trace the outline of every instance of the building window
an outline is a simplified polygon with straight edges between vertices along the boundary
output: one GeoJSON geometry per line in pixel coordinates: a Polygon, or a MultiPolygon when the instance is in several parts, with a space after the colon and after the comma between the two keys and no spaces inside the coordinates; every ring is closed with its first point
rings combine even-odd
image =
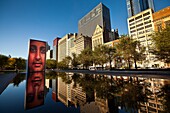
{"type": "Polygon", "coordinates": [[[135,28],[135,26],[131,27],[130,26],[130,30],[135,28]]]}
{"type": "Polygon", "coordinates": [[[145,24],[151,23],[151,20],[147,21],[143,23],[145,24]]]}
{"type": "Polygon", "coordinates": [[[137,25],[135,26],[137,27],[142,26],[144,24],[142,23],[137,25]]]}
{"type": "Polygon", "coordinates": [[[150,24],[146,26],[144,27],[146,28],[152,27],[152,24],[150,24]]]}
{"type": "Polygon", "coordinates": [[[130,19],[132,20],[129,20],[129,23],[134,21],[134,19],[130,19]]]}
{"type": "Polygon", "coordinates": [[[138,37],[138,39],[143,38],[145,38],[145,36],[142,36],[138,37]]]}
{"type": "Polygon", "coordinates": [[[132,30],[132,31],[129,32],[132,33],[136,32],[136,30],[132,30]]]}
{"type": "Polygon", "coordinates": [[[151,12],[147,12],[142,15],[144,16],[151,14],[149,13],[151,12]]]}
{"type": "Polygon", "coordinates": [[[139,28],[138,27],[137,31],[143,30],[145,28],[143,27],[139,28]]]}
{"type": "Polygon", "coordinates": [[[130,23],[129,25],[131,26],[135,24],[136,23],[130,23]]]}
{"type": "Polygon", "coordinates": [[[142,15],[141,15],[137,17],[136,16],[135,20],[142,18],[142,15]]]}
{"type": "Polygon", "coordinates": [[[147,20],[151,17],[149,16],[145,18],[143,19],[146,20],[147,20]]]}

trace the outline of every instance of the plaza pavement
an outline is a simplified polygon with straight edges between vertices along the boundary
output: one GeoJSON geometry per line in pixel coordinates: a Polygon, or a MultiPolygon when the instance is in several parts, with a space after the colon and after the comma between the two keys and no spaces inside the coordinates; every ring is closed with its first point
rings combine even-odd
{"type": "Polygon", "coordinates": [[[13,79],[17,74],[18,73],[10,73],[6,74],[0,74],[0,96],[1,94],[6,88],[13,79]]]}

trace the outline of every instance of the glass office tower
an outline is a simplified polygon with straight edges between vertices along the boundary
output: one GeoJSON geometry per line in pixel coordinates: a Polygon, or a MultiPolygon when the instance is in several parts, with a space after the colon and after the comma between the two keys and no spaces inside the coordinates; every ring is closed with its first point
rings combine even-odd
{"type": "Polygon", "coordinates": [[[126,0],[127,4],[128,17],[130,17],[135,15],[145,10],[151,8],[154,12],[154,5],[153,0],[126,0]]]}
{"type": "Polygon", "coordinates": [[[78,25],[78,34],[82,34],[82,35],[91,37],[93,34],[97,25],[99,25],[104,28],[105,28],[109,31],[111,31],[110,13],[109,7],[108,9],[104,4],[101,3],[99,4],[87,14],[82,18],[79,20],[78,25]]]}

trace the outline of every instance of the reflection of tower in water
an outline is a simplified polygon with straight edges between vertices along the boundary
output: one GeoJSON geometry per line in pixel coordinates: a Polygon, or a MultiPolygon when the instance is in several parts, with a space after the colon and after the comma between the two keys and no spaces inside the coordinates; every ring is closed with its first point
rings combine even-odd
{"type": "MultiPolygon", "coordinates": [[[[121,98],[125,98],[126,97],[122,97],[122,93],[126,96],[131,96],[129,95],[125,95],[131,93],[132,89],[127,87],[124,88],[121,93],[119,93],[115,95],[114,91],[110,91],[109,93],[113,94],[113,98],[103,98],[97,97],[97,93],[94,89],[90,89],[91,90],[89,93],[89,89],[85,89],[88,87],[87,86],[92,87],[89,85],[82,85],[81,87],[78,81],[75,87],[74,80],[72,79],[73,73],[67,73],[63,76],[66,76],[66,78],[60,77],[57,78],[52,80],[52,97],[56,102],[60,102],[64,103],[67,107],[73,106],[77,108],[80,108],[80,112],[82,113],[86,112],[91,113],[105,113],[109,112],[112,113],[118,113],[120,109],[121,110],[124,110],[124,104],[128,104],[131,102],[123,103],[122,104],[121,98]],[[72,82],[67,82],[70,80],[72,82]]],[[[116,82],[117,85],[126,84],[131,84],[130,86],[134,84],[134,86],[139,85],[138,89],[139,88],[141,88],[142,92],[142,93],[147,95],[148,99],[144,102],[137,99],[137,103],[139,103],[139,107],[138,105],[137,110],[139,113],[148,112],[162,112],[164,108],[164,106],[162,102],[160,102],[164,99],[159,97],[156,94],[161,92],[161,88],[166,84],[170,84],[168,80],[164,79],[159,79],[153,78],[151,79],[143,77],[139,77],[135,76],[136,77],[128,76],[112,76],[98,75],[94,77],[97,77],[102,76],[103,79],[111,79],[108,81],[116,82]],[[149,95],[147,94],[147,90],[148,90],[153,94],[149,95]]],[[[85,74],[81,74],[79,79],[84,79],[85,74]]],[[[89,84],[90,80],[85,84],[89,84]]],[[[135,104],[133,102],[133,100],[131,104],[135,104]]],[[[132,97],[128,97],[126,98],[130,98],[132,97]]],[[[138,96],[135,97],[138,98],[138,96]]]]}
{"type": "Polygon", "coordinates": [[[141,108],[140,106],[139,113],[147,112],[146,113],[150,112],[148,113],[153,112],[157,112],[155,113],[163,112],[164,108],[164,106],[162,102],[163,100],[163,98],[159,97],[158,96],[158,95],[161,91],[162,93],[161,88],[167,84],[170,84],[170,81],[165,79],[162,79],[153,78],[149,79],[146,79],[146,83],[149,85],[148,89],[153,93],[149,96],[148,97],[148,102],[144,103],[141,103],[141,108]]]}

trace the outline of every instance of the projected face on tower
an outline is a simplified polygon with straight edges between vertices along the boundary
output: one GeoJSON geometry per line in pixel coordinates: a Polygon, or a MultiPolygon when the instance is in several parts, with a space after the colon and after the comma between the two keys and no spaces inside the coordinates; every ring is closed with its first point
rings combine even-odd
{"type": "Polygon", "coordinates": [[[30,72],[44,71],[45,69],[46,52],[46,42],[34,40],[30,40],[29,51],[28,66],[29,73],[30,72]]]}

